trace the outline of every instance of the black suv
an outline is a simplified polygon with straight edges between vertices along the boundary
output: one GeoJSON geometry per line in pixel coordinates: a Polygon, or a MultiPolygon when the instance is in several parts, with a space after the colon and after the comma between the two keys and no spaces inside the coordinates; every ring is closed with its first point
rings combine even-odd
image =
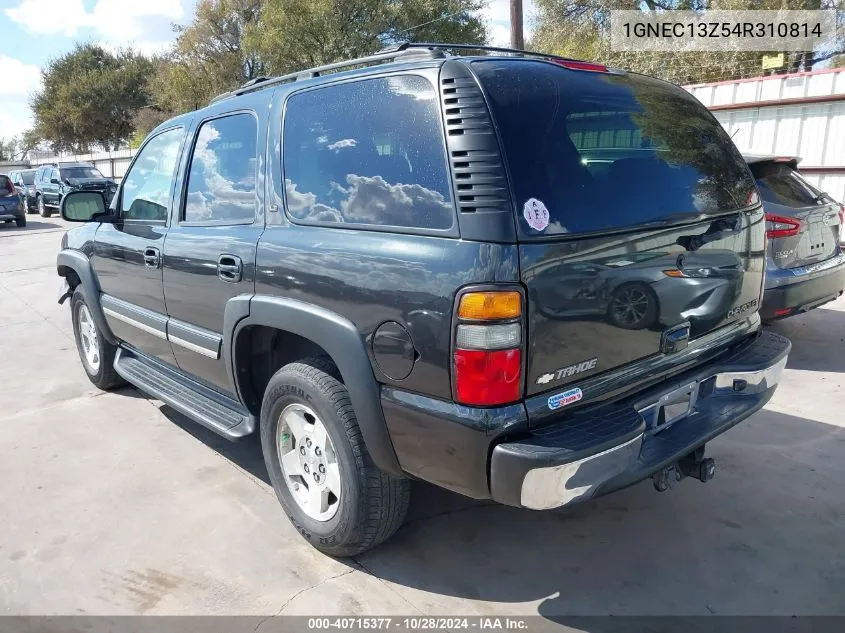
{"type": "Polygon", "coordinates": [[[58,209],[64,196],[71,191],[94,191],[102,193],[108,204],[117,189],[117,183],[106,177],[93,165],[86,163],[73,163],[63,162],[42,165],[38,168],[35,178],[35,201],[37,209],[42,217],[50,217],[53,208],[58,209]]]}
{"type": "Polygon", "coordinates": [[[158,127],[140,148],[109,210],[100,195],[78,191],[64,197],[63,217],[88,223],[66,234],[57,260],[82,362],[94,385],[108,389],[126,380],[228,439],[259,432],[266,465],[277,496],[298,531],[316,547],[333,555],[353,555],[385,540],[400,526],[409,502],[409,478],[418,478],[471,497],[534,509],[567,506],[651,477],[661,491],[685,475],[707,482],[714,474],[714,461],[703,456],[705,443],[761,408],[773,394],[791,346],[787,339],[760,329],[759,309],[766,261],[765,221],[752,176],[738,151],[710,113],[683,89],[652,78],[551,56],[489,48],[472,55],[445,54],[461,45],[404,45],[374,56],[252,83],[158,127]]]}

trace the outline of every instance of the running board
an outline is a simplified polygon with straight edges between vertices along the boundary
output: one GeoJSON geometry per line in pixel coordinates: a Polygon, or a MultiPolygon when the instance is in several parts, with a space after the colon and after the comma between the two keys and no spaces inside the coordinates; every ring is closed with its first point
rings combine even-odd
{"type": "Polygon", "coordinates": [[[114,368],[120,376],[146,393],[164,402],[189,418],[228,439],[234,440],[249,434],[255,430],[256,422],[255,417],[235,401],[201,384],[158,362],[120,346],[115,357],[114,368]]]}

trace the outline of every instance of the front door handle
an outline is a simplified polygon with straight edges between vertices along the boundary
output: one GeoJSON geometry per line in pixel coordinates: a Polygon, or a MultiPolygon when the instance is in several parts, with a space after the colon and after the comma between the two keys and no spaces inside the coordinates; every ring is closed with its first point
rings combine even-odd
{"type": "Polygon", "coordinates": [[[145,266],[147,267],[156,269],[160,267],[161,262],[161,258],[159,249],[154,247],[148,247],[144,249],[144,255],[143,255],[145,266]]]}
{"type": "Polygon", "coordinates": [[[217,275],[221,280],[232,283],[236,283],[242,281],[243,267],[241,258],[235,255],[223,254],[219,256],[217,264],[217,275]]]}

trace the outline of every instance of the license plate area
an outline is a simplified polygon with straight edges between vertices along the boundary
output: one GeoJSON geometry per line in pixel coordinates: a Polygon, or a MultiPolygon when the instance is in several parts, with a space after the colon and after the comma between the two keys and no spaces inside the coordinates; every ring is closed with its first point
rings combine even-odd
{"type": "Polygon", "coordinates": [[[665,430],[678,421],[688,417],[694,410],[699,390],[699,383],[695,381],[684,385],[659,397],[656,401],[639,409],[639,413],[643,416],[648,431],[655,433],[665,430]]]}

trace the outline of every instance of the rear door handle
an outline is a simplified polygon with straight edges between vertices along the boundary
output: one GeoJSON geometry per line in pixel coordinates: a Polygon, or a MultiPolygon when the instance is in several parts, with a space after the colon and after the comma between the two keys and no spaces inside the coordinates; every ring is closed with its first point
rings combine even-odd
{"type": "Polygon", "coordinates": [[[243,267],[241,258],[235,255],[223,254],[218,257],[217,268],[217,275],[221,280],[232,283],[236,283],[242,281],[243,267]]]}
{"type": "Polygon", "coordinates": [[[147,267],[156,269],[160,267],[161,259],[160,252],[158,248],[152,247],[147,247],[144,251],[144,255],[143,255],[145,266],[147,267]]]}

